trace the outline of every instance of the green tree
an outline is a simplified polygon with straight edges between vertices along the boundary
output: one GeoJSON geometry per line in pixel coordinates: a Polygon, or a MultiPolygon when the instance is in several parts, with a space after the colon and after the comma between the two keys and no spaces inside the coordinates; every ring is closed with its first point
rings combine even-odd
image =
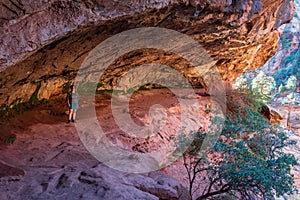
{"type": "Polygon", "coordinates": [[[273,77],[265,75],[266,74],[262,71],[260,71],[258,75],[252,80],[252,90],[253,90],[261,94],[262,95],[262,99],[264,103],[268,103],[273,99],[273,95],[270,93],[275,89],[276,83],[273,77]]]}
{"type": "MultiPolygon", "coordinates": [[[[291,166],[297,164],[296,159],[293,155],[284,153],[283,149],[290,145],[294,145],[295,141],[289,141],[284,129],[265,120],[261,114],[251,109],[246,109],[236,114],[231,114],[226,117],[224,126],[220,136],[216,144],[204,152],[200,152],[201,146],[206,136],[215,134],[214,129],[202,130],[187,136],[180,136],[180,140],[176,142],[178,148],[192,138],[192,142],[189,148],[183,155],[184,166],[187,172],[187,177],[189,184],[189,190],[191,199],[201,200],[206,199],[223,199],[229,196],[239,199],[271,199],[288,194],[293,194],[296,190],[291,173],[291,166]]],[[[212,120],[211,125],[215,126],[219,121],[215,116],[212,120]]]]}
{"type": "Polygon", "coordinates": [[[233,88],[238,89],[247,89],[248,87],[248,81],[246,77],[245,76],[242,76],[238,77],[233,85],[233,88]]]}

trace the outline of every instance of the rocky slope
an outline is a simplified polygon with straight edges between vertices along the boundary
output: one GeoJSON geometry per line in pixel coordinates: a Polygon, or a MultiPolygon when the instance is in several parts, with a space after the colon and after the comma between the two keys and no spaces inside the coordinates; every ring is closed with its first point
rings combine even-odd
{"type": "MultiPolygon", "coordinates": [[[[214,60],[224,80],[233,80],[238,76],[248,70],[262,66],[276,51],[279,37],[278,27],[290,20],[293,15],[293,2],[289,0],[253,0],[241,1],[221,0],[215,1],[209,0],[201,1],[173,0],[113,1],[91,0],[78,1],[64,0],[31,1],[15,0],[3,0],[0,6],[1,11],[0,22],[0,62],[2,71],[0,75],[0,104],[10,104],[16,100],[27,101],[33,94],[40,98],[49,98],[60,94],[63,84],[74,79],[77,70],[90,50],[104,40],[117,33],[133,28],[149,26],[169,28],[191,36],[200,43],[214,60]]],[[[108,88],[112,87],[120,75],[118,71],[126,71],[132,64],[140,64],[159,60],[160,63],[179,68],[183,66],[182,74],[189,76],[189,72],[184,70],[188,64],[177,56],[169,52],[158,52],[136,51],[122,58],[112,66],[112,70],[106,74],[109,78],[101,84],[108,88]]],[[[192,84],[202,84],[201,80],[196,80],[192,84]]],[[[190,80],[196,78],[191,76],[190,80]]]]}

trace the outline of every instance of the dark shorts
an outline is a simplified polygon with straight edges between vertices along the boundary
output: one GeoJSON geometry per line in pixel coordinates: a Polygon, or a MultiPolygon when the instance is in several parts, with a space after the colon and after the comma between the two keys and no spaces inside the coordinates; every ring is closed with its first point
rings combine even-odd
{"type": "Polygon", "coordinates": [[[70,105],[70,109],[75,110],[79,109],[78,108],[78,104],[77,103],[73,103],[70,105]]]}

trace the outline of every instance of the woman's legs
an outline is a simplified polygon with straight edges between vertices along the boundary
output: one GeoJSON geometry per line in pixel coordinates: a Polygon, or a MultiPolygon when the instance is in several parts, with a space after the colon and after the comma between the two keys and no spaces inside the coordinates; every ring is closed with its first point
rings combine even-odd
{"type": "Polygon", "coordinates": [[[78,110],[74,109],[73,112],[73,120],[75,123],[76,115],[76,111],[78,110]]]}
{"type": "Polygon", "coordinates": [[[76,114],[78,106],[78,104],[72,104],[70,108],[69,115],[68,123],[72,121],[73,122],[75,122],[76,118],[76,114]]]}
{"type": "Polygon", "coordinates": [[[69,117],[68,121],[69,123],[72,119],[73,111],[73,109],[70,109],[69,113],[69,117]]]}
{"type": "Polygon", "coordinates": [[[69,116],[68,123],[72,121],[75,122],[76,118],[76,111],[78,110],[74,109],[70,109],[69,114],[69,116]]]}

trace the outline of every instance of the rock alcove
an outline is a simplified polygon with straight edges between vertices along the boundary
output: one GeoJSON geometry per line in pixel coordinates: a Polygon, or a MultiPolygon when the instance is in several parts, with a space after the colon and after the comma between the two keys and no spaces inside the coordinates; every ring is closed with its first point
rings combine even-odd
{"type": "MultiPolygon", "coordinates": [[[[0,94],[0,104],[10,104],[17,99],[27,101],[35,91],[40,99],[44,98],[48,99],[61,93],[61,88],[64,83],[74,79],[76,72],[87,55],[94,47],[109,37],[126,30],[142,27],[160,27],[175,30],[190,36],[201,44],[215,62],[218,69],[224,80],[232,81],[238,76],[249,70],[262,66],[276,51],[279,35],[277,28],[292,18],[293,6],[292,1],[276,1],[268,0],[239,2],[235,1],[155,1],[151,2],[145,1],[138,3],[136,1],[120,2],[90,1],[10,1],[3,1],[1,24],[1,45],[0,50],[1,54],[0,94]],[[38,82],[42,84],[37,88],[38,82]]],[[[115,63],[107,81],[101,84],[111,87],[113,77],[118,77],[117,71],[123,71],[127,66],[155,61],[159,57],[164,57],[164,63],[182,68],[181,72],[189,67],[179,61],[177,55],[171,55],[166,52],[158,52],[155,57],[152,52],[142,52],[136,51],[115,63]]],[[[193,80],[193,83],[198,84],[202,80],[193,80]]]]}
{"type": "MultiPolygon", "coordinates": [[[[171,29],[189,35],[202,45],[213,60],[224,80],[231,81],[248,70],[260,67],[276,52],[279,35],[277,28],[291,19],[293,14],[293,3],[289,0],[248,0],[244,1],[218,0],[193,1],[177,0],[108,1],[98,0],[48,0],[42,1],[4,0],[0,6],[0,44],[0,62],[1,66],[0,81],[0,104],[12,105],[27,101],[34,96],[40,99],[54,99],[61,96],[65,84],[73,81],[81,64],[91,50],[104,40],[123,31],[141,27],[158,27],[171,29]]],[[[180,199],[184,200],[188,198],[186,191],[180,183],[169,177],[156,172],[138,175],[122,173],[106,167],[101,164],[87,152],[79,139],[74,126],[65,125],[65,116],[57,115],[56,110],[64,109],[61,101],[57,103],[49,109],[34,109],[18,117],[2,128],[2,132],[17,135],[17,139],[1,149],[0,163],[4,170],[10,170],[13,174],[0,174],[0,199],[51,199],[56,198],[75,199],[180,199]]],[[[118,78],[128,70],[143,63],[158,63],[171,66],[187,76],[193,85],[205,87],[202,78],[191,76],[189,63],[178,55],[155,49],[133,51],[117,59],[109,68],[101,81],[101,87],[111,89],[118,80],[118,78]]],[[[148,151],[148,143],[157,144],[151,148],[157,148],[172,135],[158,135],[153,140],[133,139],[120,134],[114,123],[105,124],[113,119],[109,110],[110,103],[105,98],[95,103],[99,113],[99,121],[113,142],[127,144],[126,148],[139,152],[148,151]]],[[[159,99],[160,89],[144,94],[136,93],[132,103],[132,115],[136,123],[148,123],[144,109],[137,106],[143,102],[152,103],[151,99],[159,99]]],[[[172,121],[175,125],[179,119],[175,117],[180,111],[172,95],[168,90],[167,97],[158,102],[168,107],[167,112],[176,115],[172,121]]],[[[203,121],[209,116],[205,112],[207,100],[200,98],[203,121]]],[[[165,174],[181,174],[180,169],[176,168],[165,169],[165,174]]],[[[172,133],[174,126],[169,124],[167,133],[172,133]]]]}

